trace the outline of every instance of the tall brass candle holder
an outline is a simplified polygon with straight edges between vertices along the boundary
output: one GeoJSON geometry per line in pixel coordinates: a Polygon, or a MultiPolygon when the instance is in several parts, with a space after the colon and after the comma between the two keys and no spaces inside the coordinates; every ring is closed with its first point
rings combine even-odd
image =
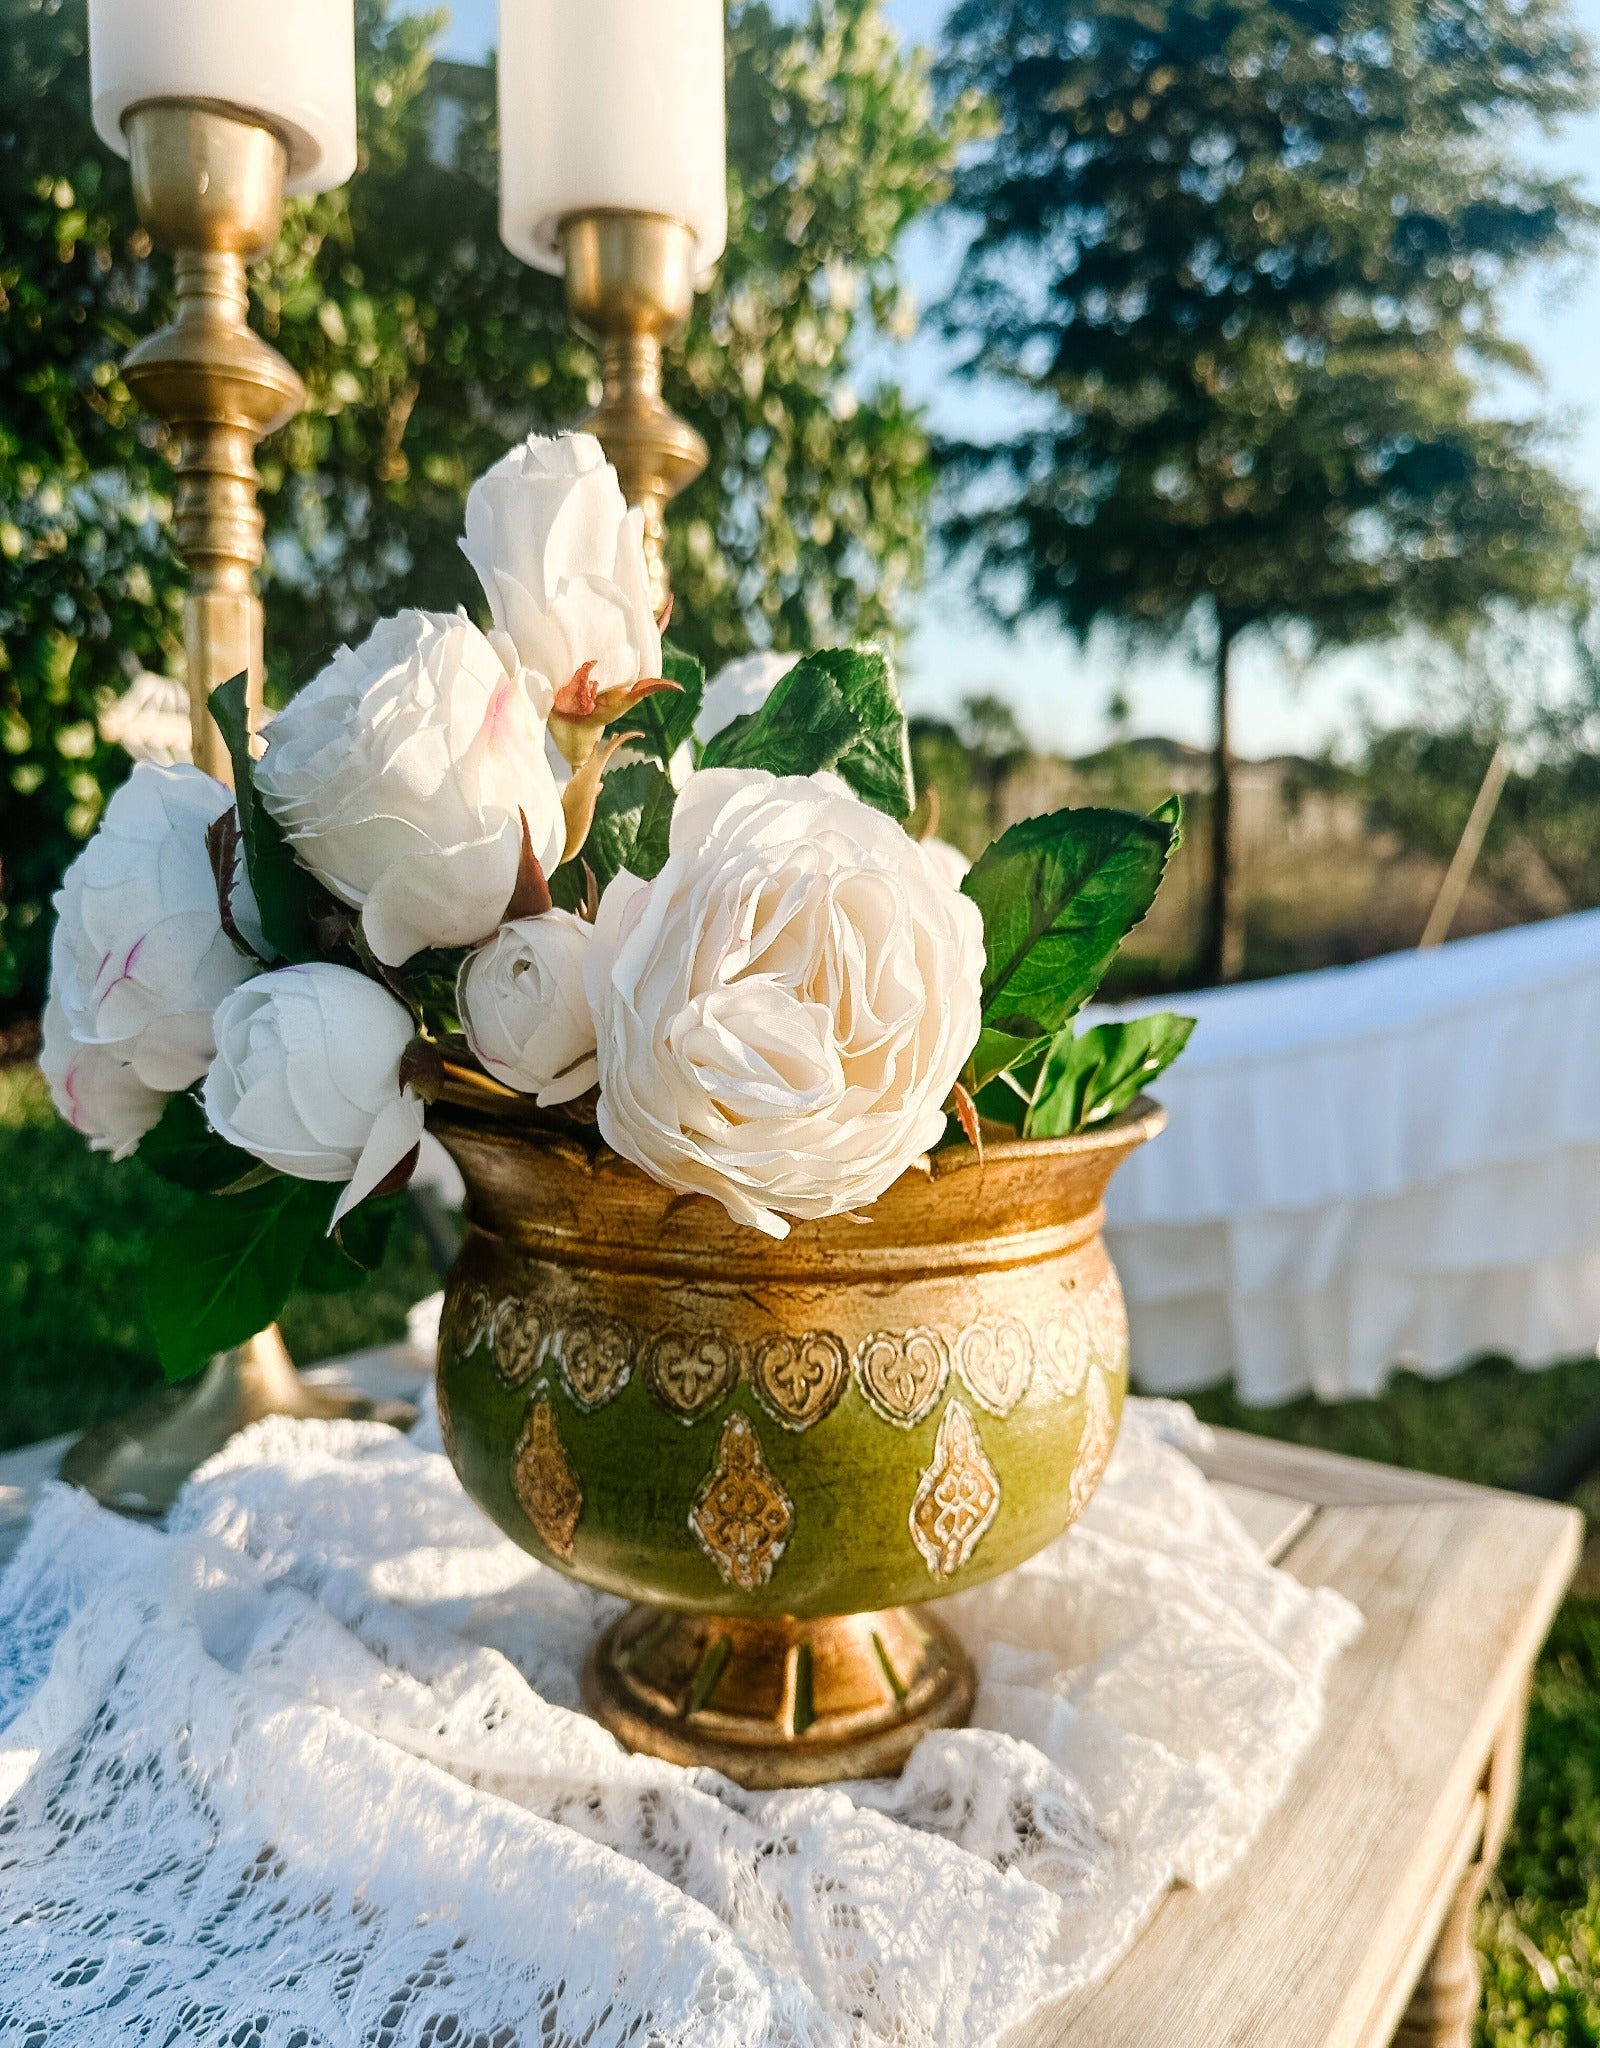
{"type": "Polygon", "coordinates": [[[692,310],[696,237],[684,223],[658,215],[601,210],[570,217],[561,228],[568,307],[575,328],[600,347],[603,387],[601,403],[582,424],[597,436],[615,468],[628,503],[642,508],[652,595],[659,612],[669,596],[665,556],[665,510],[667,503],[705,470],[709,454],[703,438],[668,407],[662,395],[662,349],[682,336],[692,310]]]}
{"type": "MultiPolygon", "coordinates": [[[[263,612],[253,582],[264,551],[254,452],[259,440],[287,423],[304,404],[304,386],[289,364],[249,328],[246,265],[271,249],[281,224],[287,151],[278,133],[234,109],[205,102],[154,100],[132,108],[125,119],[135,197],[141,219],[157,245],[174,252],[178,310],[172,323],[134,348],[123,372],[136,397],[172,429],[176,477],[175,533],[191,578],[183,609],[194,762],[216,777],[231,782],[227,752],[207,705],[212,689],[245,671],[253,725],[262,715],[263,612]]],[[[363,1397],[309,1387],[295,1371],[276,1325],[214,1359],[196,1385],[163,1389],[128,1414],[87,1432],[66,1454],[61,1475],[115,1508],[152,1515],[165,1513],[190,1473],[241,1428],[272,1413],[311,1417],[369,1416],[379,1411],[363,1397]]]]}

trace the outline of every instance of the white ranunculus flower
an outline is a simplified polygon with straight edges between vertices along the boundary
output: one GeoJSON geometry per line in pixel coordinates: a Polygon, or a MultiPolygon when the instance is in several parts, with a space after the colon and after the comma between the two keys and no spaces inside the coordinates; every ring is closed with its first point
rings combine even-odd
{"type": "Polygon", "coordinates": [[[400,1062],[414,1034],[410,1014],[386,988],[354,970],[323,962],[280,968],[244,983],[224,1000],[216,1014],[217,1053],[202,1091],[206,1117],[217,1134],[281,1172],[305,1180],[347,1183],[334,1212],[335,1222],[374,1190],[419,1147],[424,1128],[423,1104],[399,1079],[400,1062]]]}
{"type": "Polygon", "coordinates": [[[667,863],[649,884],[622,874],[604,896],[585,976],[597,1025],[601,1133],[618,1152],[670,1187],[714,1196],[736,1220],[783,1237],[785,1216],[815,1219],[870,1203],[944,1133],[943,1104],[978,1036],[984,948],[981,916],[894,821],[816,778],[778,778],[761,771],[712,770],[695,775],[676,804],[667,863]]]}
{"type": "Polygon", "coordinates": [[[478,944],[497,928],[516,888],[525,820],[534,854],[548,875],[565,852],[566,824],[545,741],[553,687],[544,675],[507,667],[495,647],[465,616],[408,611],[380,623],[357,649],[344,648],[272,721],[255,779],[257,791],[306,864],[340,900],[360,908],[363,932],[379,961],[398,966],[424,947],[478,944]]]}
{"type": "MultiPolygon", "coordinates": [[[[260,967],[224,931],[206,838],[208,826],[233,806],[227,786],[191,766],[141,762],[112,797],[99,829],[67,871],[55,901],[57,920],[51,954],[51,993],[74,1040],[112,1053],[148,1089],[170,1092],[188,1087],[204,1073],[212,1055],[212,1012],[228,992],[260,967]]],[[[235,878],[230,904],[237,927],[252,944],[261,945],[254,901],[241,871],[235,878]]]]}
{"type": "Polygon", "coordinates": [[[44,1012],[40,1061],[57,1111],[75,1130],[89,1139],[92,1149],[109,1152],[118,1160],[128,1157],[161,1116],[167,1096],[143,1084],[132,1067],[107,1046],[82,1043],[73,1037],[60,999],[53,991],[44,1012]]]}
{"type": "Polygon", "coordinates": [[[555,910],[508,923],[464,964],[459,983],[459,1011],[471,1049],[490,1074],[547,1107],[573,1100],[596,1085],[595,1027],[584,988],[584,961],[594,941],[594,928],[567,911],[555,910]]]}
{"type": "Polygon", "coordinates": [[[614,471],[594,436],[577,432],[550,439],[531,435],[474,483],[467,500],[463,546],[490,603],[495,628],[511,640],[522,663],[551,678],[558,691],[586,664],[594,662],[593,680],[603,690],[661,675],[661,640],[650,596],[644,549],[643,513],[627,506],[614,471]]]}
{"type": "Polygon", "coordinates": [[[703,745],[739,717],[759,711],[778,683],[797,665],[800,655],[768,652],[756,652],[727,663],[706,683],[694,728],[695,736],[703,745]]]}

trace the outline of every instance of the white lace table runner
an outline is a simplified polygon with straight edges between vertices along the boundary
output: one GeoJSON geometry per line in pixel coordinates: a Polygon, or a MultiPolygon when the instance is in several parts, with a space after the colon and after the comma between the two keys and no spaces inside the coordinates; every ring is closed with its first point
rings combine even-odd
{"type": "Polygon", "coordinates": [[[1270,1567],[1176,1443],[1196,1437],[1188,1411],[1134,1401],[1102,1489],[1070,1535],[1003,1579],[945,1603],[982,1679],[972,1728],[926,1737],[900,1781],[767,1795],[626,1753],[578,1709],[586,1645],[618,1605],[535,1564],[496,1532],[457,1484],[427,1420],[411,1440],[370,1424],[268,1422],[238,1438],[189,1486],[166,1535],[133,1526],[55,1487],[0,1585],[0,2044],[227,2043],[229,2048],[874,2048],[957,2048],[990,2042],[1043,2001],[1103,1974],[1173,1882],[1211,1883],[1244,1853],[1319,1725],[1327,1668],[1362,1625],[1349,1603],[1270,1567]]]}

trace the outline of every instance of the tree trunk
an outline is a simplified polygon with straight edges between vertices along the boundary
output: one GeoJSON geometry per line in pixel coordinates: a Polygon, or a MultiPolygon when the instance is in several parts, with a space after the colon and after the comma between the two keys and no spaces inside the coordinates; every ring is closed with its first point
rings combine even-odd
{"type": "Polygon", "coordinates": [[[1214,668],[1215,706],[1214,767],[1211,818],[1211,860],[1207,919],[1199,965],[1204,982],[1225,982],[1237,979],[1243,967],[1244,929],[1234,858],[1233,835],[1233,764],[1230,733],[1229,659],[1240,626],[1219,615],[1214,668]]]}

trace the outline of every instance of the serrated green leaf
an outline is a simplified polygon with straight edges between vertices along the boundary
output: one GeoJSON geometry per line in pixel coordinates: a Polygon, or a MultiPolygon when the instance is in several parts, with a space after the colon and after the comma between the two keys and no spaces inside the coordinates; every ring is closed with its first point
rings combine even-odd
{"type": "Polygon", "coordinates": [[[163,1370],[170,1380],[186,1379],[217,1353],[244,1341],[275,1318],[295,1286],[310,1251],[326,1231],[339,1191],[338,1186],[279,1177],[239,1195],[204,1194],[152,1239],[146,1282],[147,1302],[163,1370]]]}
{"type": "Polygon", "coordinates": [[[670,831],[677,792],[666,775],[658,775],[652,784],[642,807],[633,846],[624,864],[633,873],[646,880],[652,879],[666,863],[670,848],[670,831]]]}
{"type": "Polygon", "coordinates": [[[339,1294],[359,1288],[382,1263],[392,1228],[405,1199],[401,1194],[365,1200],[337,1224],[332,1233],[315,1241],[309,1250],[296,1285],[302,1291],[339,1294]]]}
{"type": "Polygon", "coordinates": [[[905,718],[887,656],[877,647],[827,650],[807,656],[782,678],[759,711],[735,720],[710,740],[702,757],[702,767],[762,768],[779,775],[808,775],[830,770],[839,774],[864,802],[903,820],[914,806],[914,788],[905,718]]]}
{"type": "Polygon", "coordinates": [[[663,642],[661,672],[665,679],[678,685],[677,690],[659,692],[644,698],[611,722],[606,731],[639,734],[634,745],[667,767],[682,745],[691,738],[703,695],[705,679],[704,665],[693,655],[663,642]]]}
{"type": "Polygon", "coordinates": [[[592,825],[582,850],[582,859],[590,865],[602,890],[624,867],[647,878],[658,871],[666,856],[666,842],[675,794],[667,774],[653,762],[634,762],[605,776],[592,825]]]}
{"type": "Polygon", "coordinates": [[[1114,1117],[1130,1106],[1140,1092],[1180,1055],[1193,1032],[1195,1020],[1168,1013],[1110,1022],[1075,1035],[1070,1024],[1052,1042],[1024,1128],[1029,1137],[1067,1136],[1114,1117]]]}
{"type": "Polygon", "coordinates": [[[281,962],[304,962],[317,957],[312,918],[324,907],[324,895],[307,870],[300,866],[276,821],[257,798],[253,781],[254,763],[250,748],[246,677],[243,672],[211,691],[210,711],[224,737],[232,764],[245,864],[259,912],[262,932],[269,947],[281,962]]]}
{"type": "Polygon", "coordinates": [[[202,1107],[194,1094],[185,1093],[170,1095],[160,1119],[140,1142],[139,1158],[163,1179],[196,1193],[216,1192],[245,1177],[257,1163],[251,1155],[223,1141],[207,1124],[202,1107]]]}
{"type": "Polygon", "coordinates": [[[624,716],[626,725],[643,733],[645,746],[667,767],[683,743],[690,739],[701,706],[705,684],[705,666],[694,654],[663,642],[661,671],[664,678],[680,686],[676,692],[662,692],[644,699],[624,716]]]}
{"type": "Polygon", "coordinates": [[[583,868],[583,858],[579,856],[557,867],[547,879],[553,906],[576,914],[585,900],[586,884],[583,868]]]}
{"type": "Polygon", "coordinates": [[[1051,1040],[1097,988],[1124,938],[1150,908],[1177,832],[1173,818],[1086,807],[1065,810],[1014,825],[975,863],[961,886],[984,914],[986,957],[982,999],[983,1032],[969,1070],[974,1091],[1051,1040]]]}

